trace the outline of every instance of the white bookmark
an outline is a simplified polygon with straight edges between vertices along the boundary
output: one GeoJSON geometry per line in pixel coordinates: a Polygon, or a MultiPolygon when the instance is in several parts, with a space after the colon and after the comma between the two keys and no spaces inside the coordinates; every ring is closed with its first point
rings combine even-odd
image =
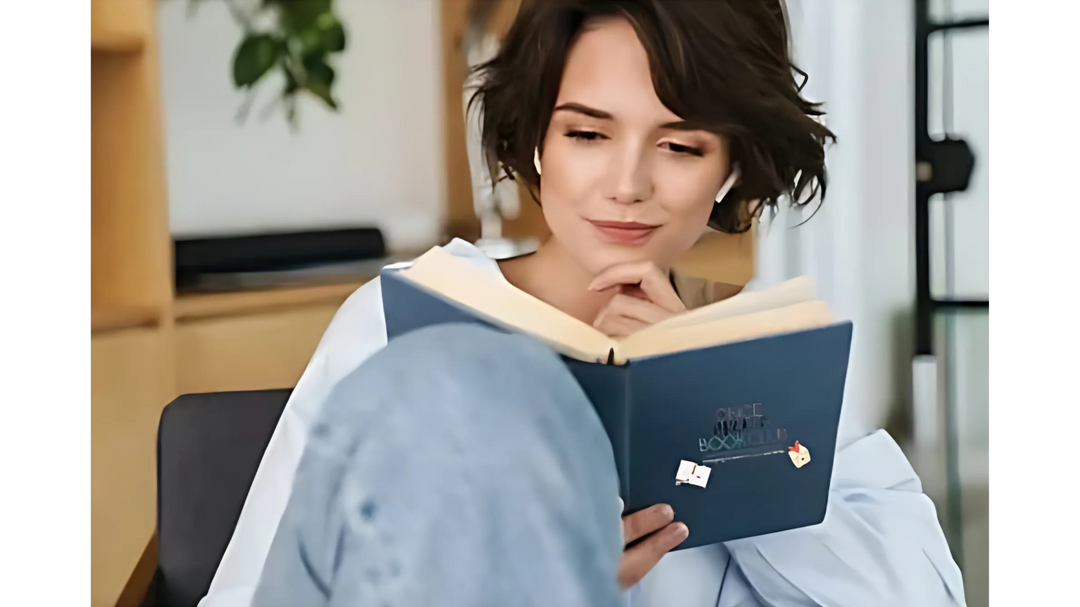
{"type": "Polygon", "coordinates": [[[709,476],[711,472],[711,468],[698,465],[693,462],[681,460],[676,476],[676,485],[680,485],[686,483],[705,488],[707,484],[709,476]]]}

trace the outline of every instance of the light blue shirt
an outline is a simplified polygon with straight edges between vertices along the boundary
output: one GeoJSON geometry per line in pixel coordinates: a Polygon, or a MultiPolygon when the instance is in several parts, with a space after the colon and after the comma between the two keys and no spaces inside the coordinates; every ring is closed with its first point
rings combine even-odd
{"type": "MultiPolygon", "coordinates": [[[[670,553],[625,596],[628,607],[727,607],[808,606],[864,607],[909,606],[928,607],[965,605],[962,579],[939,525],[933,503],[921,492],[921,483],[896,442],[881,429],[840,448],[835,459],[831,494],[824,522],[816,526],[670,553]]],[[[201,607],[241,607],[250,605],[262,568],[285,507],[312,422],[334,385],[386,344],[380,282],[376,279],[360,288],[338,311],[286,406],[262,460],[233,535],[201,607]]],[[[445,249],[497,274],[499,266],[472,245],[457,239],[445,249]]]]}

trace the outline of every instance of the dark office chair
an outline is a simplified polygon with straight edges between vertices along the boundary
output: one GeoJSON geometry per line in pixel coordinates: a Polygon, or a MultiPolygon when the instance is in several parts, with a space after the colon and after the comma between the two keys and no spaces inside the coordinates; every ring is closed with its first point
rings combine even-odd
{"type": "Polygon", "coordinates": [[[158,514],[157,518],[158,562],[153,582],[143,604],[164,607],[194,607],[206,593],[231,537],[261,459],[292,390],[261,391],[187,395],[180,397],[166,407],[161,416],[158,437],[158,514]]]}

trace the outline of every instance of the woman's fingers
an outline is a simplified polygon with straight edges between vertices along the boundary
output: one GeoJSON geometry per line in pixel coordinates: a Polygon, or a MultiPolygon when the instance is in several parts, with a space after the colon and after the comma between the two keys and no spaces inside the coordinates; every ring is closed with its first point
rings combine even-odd
{"type": "Polygon", "coordinates": [[[672,316],[672,313],[651,302],[628,295],[619,293],[612,298],[598,317],[598,320],[604,316],[620,316],[639,321],[648,325],[654,324],[672,316]]]}
{"type": "Polygon", "coordinates": [[[646,538],[636,545],[624,551],[619,567],[618,580],[621,588],[626,589],[638,583],[659,561],[664,555],[684,541],[688,536],[689,532],[685,523],[673,522],[646,538]]]}
{"type": "Polygon", "coordinates": [[[611,267],[597,275],[589,287],[592,290],[602,291],[617,285],[637,285],[651,302],[672,313],[677,313],[685,311],[685,307],[674,290],[667,274],[659,269],[654,263],[648,261],[619,264],[611,267]]]}
{"type": "Polygon", "coordinates": [[[647,327],[648,324],[632,319],[620,316],[612,315],[601,316],[594,325],[596,329],[610,337],[617,338],[625,338],[647,327]]]}
{"type": "Polygon", "coordinates": [[[624,544],[629,544],[646,535],[662,528],[673,521],[674,513],[672,508],[666,504],[659,504],[622,517],[623,526],[624,544]]]}

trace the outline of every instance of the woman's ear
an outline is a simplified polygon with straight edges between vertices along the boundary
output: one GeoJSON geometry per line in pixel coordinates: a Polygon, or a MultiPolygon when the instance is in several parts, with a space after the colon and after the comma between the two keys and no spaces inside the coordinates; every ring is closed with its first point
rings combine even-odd
{"type": "Polygon", "coordinates": [[[714,199],[716,203],[720,203],[730,190],[738,183],[741,178],[741,172],[738,162],[732,164],[731,170],[727,178],[714,199]]]}
{"type": "Polygon", "coordinates": [[[534,167],[538,176],[541,175],[541,167],[539,154],[538,147],[534,147],[534,167]]]}

